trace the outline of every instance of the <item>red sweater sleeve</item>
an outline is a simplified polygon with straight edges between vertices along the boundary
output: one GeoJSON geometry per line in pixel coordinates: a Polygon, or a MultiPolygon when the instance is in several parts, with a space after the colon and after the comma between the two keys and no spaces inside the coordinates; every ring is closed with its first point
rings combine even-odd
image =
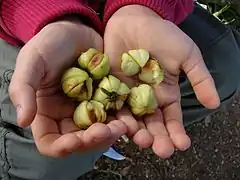
{"type": "Polygon", "coordinates": [[[192,12],[193,8],[193,0],[107,0],[104,13],[104,26],[113,14],[115,12],[120,8],[124,6],[129,5],[136,4],[145,6],[150,8],[162,17],[176,24],[180,23],[186,18],[188,14],[192,12]]]}
{"type": "Polygon", "coordinates": [[[2,0],[0,10],[0,38],[1,38],[13,44],[26,43],[30,39],[37,33],[47,24],[51,22],[60,17],[71,14],[78,14],[80,17],[87,18],[87,22],[97,31],[102,34],[102,24],[98,17],[97,13],[90,7],[86,4],[83,4],[88,1],[80,0],[2,0]]]}

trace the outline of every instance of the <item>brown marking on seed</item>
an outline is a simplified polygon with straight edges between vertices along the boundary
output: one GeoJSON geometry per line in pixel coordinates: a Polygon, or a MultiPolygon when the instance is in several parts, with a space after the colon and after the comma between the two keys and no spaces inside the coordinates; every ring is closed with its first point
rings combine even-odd
{"type": "Polygon", "coordinates": [[[104,55],[101,53],[97,53],[97,54],[93,56],[93,57],[89,63],[89,68],[93,68],[93,69],[98,66],[101,62],[104,55]]]}
{"type": "Polygon", "coordinates": [[[96,114],[94,109],[89,109],[88,111],[88,115],[92,123],[96,123],[97,121],[97,119],[96,114]]]}
{"type": "Polygon", "coordinates": [[[68,83],[64,83],[63,86],[63,90],[64,88],[65,93],[69,93],[71,91],[76,87],[79,85],[74,82],[69,83],[68,81],[68,83]]]}
{"type": "Polygon", "coordinates": [[[150,70],[154,69],[155,65],[156,65],[154,60],[150,59],[142,69],[142,72],[147,71],[152,71],[150,70]]]}
{"type": "Polygon", "coordinates": [[[88,89],[86,83],[84,83],[84,84],[80,90],[79,93],[80,94],[88,91],[88,89]]]}
{"type": "Polygon", "coordinates": [[[128,95],[129,94],[124,94],[118,97],[119,100],[124,101],[127,99],[128,95]]]}

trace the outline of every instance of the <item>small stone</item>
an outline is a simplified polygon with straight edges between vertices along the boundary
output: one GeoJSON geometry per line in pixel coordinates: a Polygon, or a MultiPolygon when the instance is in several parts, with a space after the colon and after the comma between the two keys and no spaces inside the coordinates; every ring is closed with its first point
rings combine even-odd
{"type": "Polygon", "coordinates": [[[131,166],[126,166],[128,167],[123,168],[121,171],[122,176],[127,176],[129,173],[131,166]]]}
{"type": "Polygon", "coordinates": [[[237,127],[239,127],[240,125],[240,121],[238,119],[237,123],[237,127]]]}
{"type": "Polygon", "coordinates": [[[208,127],[211,122],[211,118],[212,120],[211,116],[207,116],[206,118],[205,116],[204,122],[206,127],[208,127]]]}

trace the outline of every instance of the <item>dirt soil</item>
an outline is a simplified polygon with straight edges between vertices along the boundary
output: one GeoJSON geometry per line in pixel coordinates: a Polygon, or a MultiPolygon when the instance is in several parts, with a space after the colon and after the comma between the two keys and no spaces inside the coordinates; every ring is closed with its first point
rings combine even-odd
{"type": "Polygon", "coordinates": [[[167,180],[240,180],[240,92],[232,101],[230,104],[223,108],[217,113],[199,123],[193,125],[186,129],[192,140],[192,145],[190,149],[185,152],[176,152],[169,160],[161,160],[154,155],[151,150],[142,150],[133,144],[124,147],[120,144],[118,148],[120,152],[127,156],[127,160],[121,161],[116,161],[103,157],[96,163],[96,169],[79,179],[86,180],[167,180]]]}

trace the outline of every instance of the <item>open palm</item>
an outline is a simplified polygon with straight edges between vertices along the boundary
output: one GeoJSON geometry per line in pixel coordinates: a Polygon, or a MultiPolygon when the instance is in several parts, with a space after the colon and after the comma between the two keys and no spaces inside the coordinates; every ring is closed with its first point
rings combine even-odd
{"type": "Polygon", "coordinates": [[[184,71],[189,79],[199,101],[207,108],[216,108],[219,104],[219,99],[214,82],[203,61],[200,51],[193,41],[176,26],[172,23],[163,19],[154,12],[146,7],[135,5],[131,5],[122,8],[113,15],[107,23],[104,38],[105,47],[105,52],[109,54],[112,65],[112,73],[130,86],[134,86],[139,82],[135,79],[124,76],[120,69],[121,57],[122,53],[132,49],[145,49],[149,51],[153,58],[157,59],[165,71],[165,77],[163,82],[159,85],[153,85],[159,105],[159,110],[154,114],[147,117],[141,121],[139,125],[128,110],[124,109],[123,112],[118,112],[118,118],[122,119],[127,124],[132,127],[129,131],[136,143],[144,147],[151,146],[157,155],[161,157],[168,157],[173,153],[174,149],[185,150],[190,146],[190,140],[185,131],[183,125],[181,106],[180,101],[180,89],[178,83],[180,71],[184,71]]]}
{"type": "Polygon", "coordinates": [[[64,95],[61,89],[60,81],[63,71],[72,66],[75,62],[80,53],[92,47],[102,51],[102,38],[92,29],[84,25],[77,21],[70,19],[59,21],[48,25],[44,28],[22,48],[18,56],[15,69],[9,89],[10,97],[17,110],[18,120],[19,125],[23,127],[27,126],[31,124],[32,131],[36,145],[42,154],[54,157],[64,156],[74,152],[83,152],[97,150],[100,148],[105,148],[110,145],[126,132],[126,126],[120,121],[114,120],[107,124],[95,124],[85,131],[81,130],[74,125],[72,121],[73,114],[76,104],[64,95]]]}

